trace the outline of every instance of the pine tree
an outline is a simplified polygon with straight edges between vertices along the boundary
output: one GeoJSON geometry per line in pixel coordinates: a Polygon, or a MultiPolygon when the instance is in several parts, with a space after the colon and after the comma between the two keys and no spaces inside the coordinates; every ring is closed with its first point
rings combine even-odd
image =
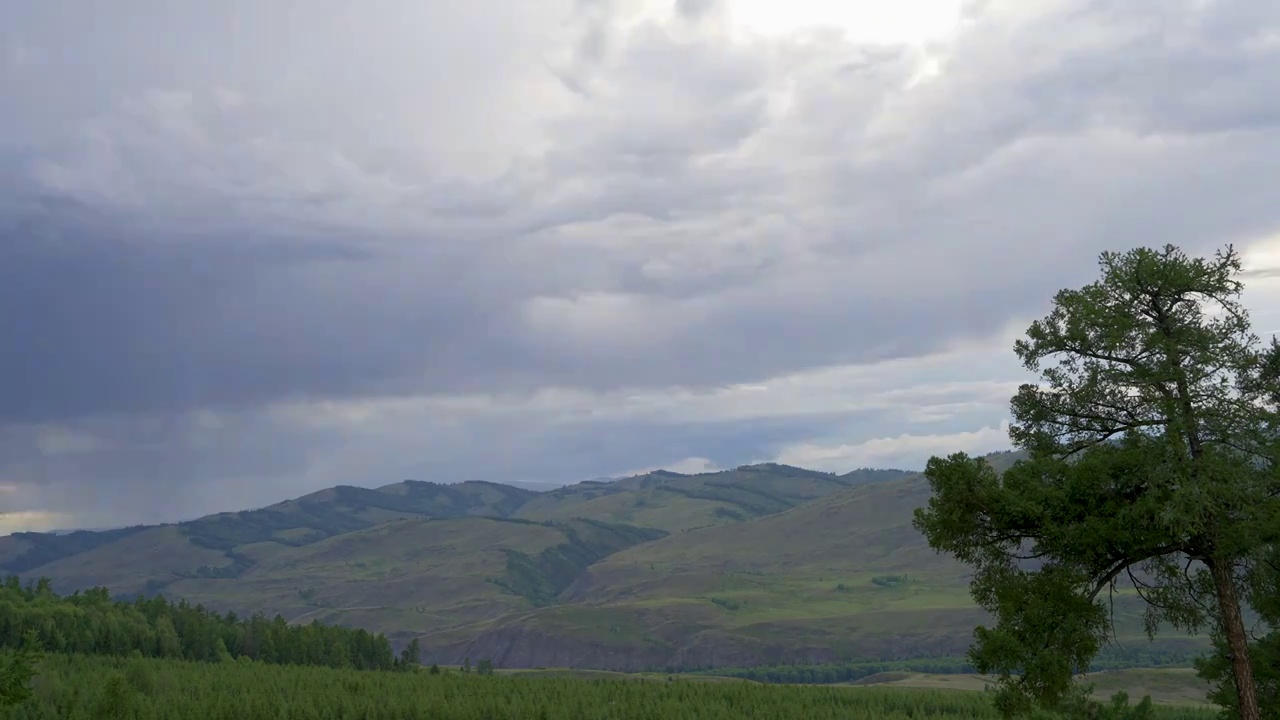
{"type": "Polygon", "coordinates": [[[1261,720],[1242,607],[1248,587],[1259,585],[1280,534],[1280,388],[1274,368],[1280,366],[1280,345],[1261,350],[1241,304],[1240,257],[1229,247],[1211,259],[1190,258],[1173,246],[1102,255],[1102,279],[1082,289],[1058,292],[1051,315],[1033,324],[1014,349],[1029,370],[1040,373],[1042,383],[1023,385],[1012,401],[1014,443],[1030,455],[1000,476],[985,461],[960,454],[930,460],[925,473],[935,494],[914,520],[931,546],[975,567],[972,596],[997,619],[995,628],[979,627],[970,657],[980,672],[998,674],[1001,709],[1007,715],[1061,703],[1074,693],[1072,674],[1087,667],[1112,632],[1104,591],[1111,592],[1122,577],[1146,600],[1146,629],[1153,635],[1162,622],[1192,632],[1208,626],[1224,648],[1235,708],[1242,720],[1261,720]],[[1031,558],[1040,562],[1036,571],[1019,564],[1031,558]]]}

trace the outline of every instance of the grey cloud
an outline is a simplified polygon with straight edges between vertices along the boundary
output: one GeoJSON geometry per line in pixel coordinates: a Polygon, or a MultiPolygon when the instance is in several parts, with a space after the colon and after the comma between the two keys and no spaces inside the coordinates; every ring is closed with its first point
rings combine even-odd
{"type": "Polygon", "coordinates": [[[386,423],[358,432],[298,425],[251,413],[220,413],[210,423],[191,416],[164,423],[119,421],[77,423],[74,432],[95,439],[93,448],[58,453],[36,449],[36,438],[48,428],[0,433],[0,447],[5,448],[0,476],[27,488],[22,503],[11,503],[3,511],[42,510],[77,515],[81,524],[93,526],[181,519],[212,512],[262,506],[335,484],[379,485],[406,479],[429,479],[440,482],[483,480],[565,483],[703,456],[724,467],[771,457],[778,447],[828,432],[836,419],[847,431],[878,433],[903,426],[878,411],[837,418],[824,415],[686,424],[603,420],[538,424],[530,414],[472,419],[464,429],[449,424],[444,418],[426,419],[413,430],[386,423]]]}
{"type": "Polygon", "coordinates": [[[194,416],[169,416],[158,422],[121,417],[58,426],[7,428],[0,436],[0,446],[5,449],[0,467],[0,476],[27,488],[23,503],[2,509],[6,511],[43,510],[78,516],[81,525],[95,526],[178,520],[217,511],[242,509],[248,504],[263,505],[314,489],[296,480],[306,475],[313,443],[332,441],[322,434],[301,435],[294,429],[283,428],[252,414],[223,413],[206,419],[194,416]],[[73,436],[59,440],[54,433],[73,436]]]}
{"type": "Polygon", "coordinates": [[[696,20],[706,16],[718,8],[721,4],[721,0],[676,0],[675,7],[678,13],[687,19],[696,20]]]}
{"type": "MultiPolygon", "coordinates": [[[[1265,2],[1058,2],[1039,15],[998,3],[941,55],[941,74],[907,90],[922,51],[779,42],[767,49],[650,25],[623,35],[614,3],[338,3],[325,0],[300,15],[281,3],[154,3],[134,14],[78,8],[75,27],[62,22],[71,3],[21,4],[22,45],[5,35],[0,94],[17,100],[0,119],[0,339],[16,351],[0,357],[0,425],[88,422],[96,416],[126,415],[180,426],[191,413],[209,407],[247,418],[281,400],[525,390],[557,385],[603,389],[744,382],[811,367],[922,354],[1039,311],[1055,289],[1090,277],[1098,250],[1169,241],[1197,248],[1261,237],[1280,229],[1280,192],[1268,181],[1280,159],[1280,49],[1264,32],[1280,28],[1280,10],[1265,2]]],[[[649,466],[659,449],[721,461],[794,436],[788,428],[679,430],[686,443],[661,426],[569,437],[530,419],[503,430],[508,452],[494,454],[497,432],[465,425],[450,444],[432,446],[434,473],[502,473],[541,463],[546,475],[649,466]],[[572,437],[609,439],[616,451],[586,452],[572,437]]],[[[226,476],[315,477],[306,449],[333,439],[246,418],[290,447],[281,466],[265,446],[237,446],[245,464],[226,476]]],[[[128,450],[141,441],[124,434],[101,476],[109,484],[150,463],[149,482],[173,481],[187,457],[195,485],[218,476],[215,459],[174,449],[170,460],[128,450]]],[[[62,465],[32,455],[23,476],[49,478],[62,465]]],[[[692,18],[711,4],[682,2],[677,9],[692,18]]]]}
{"type": "MultiPolygon", "coordinates": [[[[232,317],[205,330],[218,348],[236,348],[188,371],[214,392],[261,383],[248,397],[268,400],[272,394],[367,392],[399,377],[431,378],[417,389],[457,389],[474,373],[473,386],[497,382],[698,383],[749,378],[808,364],[852,361],[925,351],[950,335],[992,331],[1005,315],[985,310],[1039,295],[1050,265],[1022,267],[1017,277],[976,269],[982,290],[963,290],[971,278],[946,281],[966,255],[1015,258],[1051,217],[1063,239],[1092,232],[1071,257],[1084,259],[1101,247],[1132,241],[1129,226],[1101,233],[1080,220],[1081,205],[1105,221],[1109,209],[1089,206],[1082,188],[1055,186],[1047,174],[1092,151],[1088,139],[1066,137],[1068,157],[1027,154],[989,167],[945,163],[953,148],[987,148],[983,164],[1015,151],[1037,122],[1058,112],[1037,102],[1043,96],[1080,98],[1079,109],[1091,106],[1084,84],[1072,91],[1073,69],[1033,67],[1032,75],[988,75],[994,68],[980,62],[921,92],[911,109],[962,110],[937,131],[917,127],[900,142],[898,156],[877,162],[854,162],[870,140],[858,129],[881,112],[906,72],[901,52],[868,55],[853,81],[843,68],[834,84],[811,84],[798,100],[805,113],[788,120],[829,156],[804,182],[830,185],[782,201],[781,207],[804,213],[806,203],[846,204],[805,233],[824,241],[816,262],[796,263],[786,250],[797,228],[785,227],[768,240],[755,276],[740,276],[728,286],[693,271],[679,284],[636,269],[665,249],[678,267],[687,251],[660,247],[654,235],[680,232],[682,218],[702,214],[723,227],[795,190],[785,157],[767,174],[741,163],[695,164],[697,157],[731,151],[766,127],[764,92],[769,73],[760,56],[710,43],[679,44],[653,29],[642,31],[608,69],[614,92],[556,126],[558,142],[542,169],[505,187],[418,185],[385,207],[394,215],[417,201],[432,204],[425,222],[442,236],[418,241],[373,226],[374,243],[403,243],[393,261],[344,265],[345,281],[333,272],[258,274],[259,284],[223,294],[232,317]],[[640,310],[628,320],[663,326],[672,311],[702,318],[658,347],[564,344],[572,354],[557,352],[561,339],[541,327],[522,333],[517,312],[522,291],[570,299],[584,291],[633,293],[640,310]],[[536,235],[603,221],[630,213],[662,223],[625,241],[580,247],[536,235]],[[467,277],[475,283],[436,299],[428,246],[467,242],[443,275],[467,277]],[[377,289],[378,273],[416,262],[424,275],[398,309],[377,289]],[[922,282],[967,294],[972,303],[954,303],[921,291],[900,295],[878,312],[849,313],[885,298],[885,291],[922,282]],[[965,250],[926,250],[948,263],[889,261],[881,247],[925,248],[936,242],[965,243],[965,250]],[[547,269],[548,278],[521,283],[495,259],[508,251],[547,269]],[[458,347],[465,370],[433,364],[429,347],[458,347]],[[560,200],[519,195],[537,184],[560,196],[569,187],[591,188],[560,200]],[[237,360],[265,370],[252,379],[217,367],[237,360]],[[950,180],[962,170],[956,189],[933,194],[910,190],[950,180]],[[297,314],[320,318],[328,331],[298,330],[297,314]],[[523,228],[521,247],[485,237],[523,228]],[[471,225],[442,225],[451,201],[471,225]],[[465,327],[485,319],[508,344],[465,327]],[[1019,204],[979,205],[977,199],[1001,194],[1019,204]],[[764,348],[755,340],[764,332],[786,340],[764,348]],[[374,300],[368,309],[341,297],[346,292],[374,300]],[[501,369],[501,357],[525,357],[501,369]]],[[[182,145],[184,131],[199,136],[209,125],[178,107],[152,102],[143,127],[108,124],[113,157],[123,156],[143,193],[173,192],[175,201],[214,202],[180,168],[211,151],[182,145]],[[157,124],[168,144],[154,146],[157,124]]],[[[248,232],[258,234],[300,216],[345,223],[350,244],[360,245],[350,206],[375,201],[398,176],[372,173],[361,155],[350,156],[349,176],[322,190],[297,191],[324,179],[305,166],[278,178],[283,196],[238,187],[227,201],[279,197],[294,217],[278,218],[238,201],[248,232]]],[[[1177,185],[1150,183],[1149,176],[1129,185],[1120,223],[1150,226],[1177,185]]],[[[1215,204],[1217,221],[1255,231],[1274,220],[1265,210],[1272,199],[1264,188],[1215,204]]],[[[212,155],[217,171],[235,173],[240,159],[253,179],[294,169],[240,153],[248,136],[235,136],[231,157],[212,155]]],[[[1083,30],[1057,41],[1065,57],[1100,63],[1115,47],[1085,43],[1083,30]]],[[[1127,64],[1152,71],[1194,62],[1137,53],[1127,64]]],[[[1211,177],[1241,159],[1228,155],[1195,160],[1200,177],[1211,177]]],[[[1127,34],[1119,49],[1146,45],[1151,34],[1127,34]]],[[[1122,87],[1101,96],[1130,96],[1142,87],[1122,87]]],[[[1197,229],[1181,222],[1175,229],[1196,240],[1197,229]]],[[[217,400],[197,392],[187,407],[217,400]]],[[[1184,192],[1198,195],[1207,183],[1188,183],[1184,192]]],[[[1100,152],[1088,173],[1108,167],[1100,152]]],[[[96,186],[121,180],[114,168],[96,186]]],[[[297,150],[316,154],[324,147],[313,143],[297,150]]],[[[71,178],[87,168],[72,162],[71,178]]]]}
{"type": "Polygon", "coordinates": [[[0,420],[47,421],[106,413],[172,413],[200,407],[245,406],[289,397],[340,396],[379,391],[379,384],[411,376],[425,379],[423,386],[455,389],[473,386],[466,377],[479,355],[492,355],[491,368],[513,367],[504,361],[503,292],[474,296],[477,283],[489,279],[481,257],[461,257],[446,244],[404,243],[400,252],[372,251],[349,239],[269,237],[240,228],[220,228],[210,237],[163,237],[122,217],[58,203],[20,217],[0,233],[0,329],[12,351],[0,358],[4,389],[0,420]]]}

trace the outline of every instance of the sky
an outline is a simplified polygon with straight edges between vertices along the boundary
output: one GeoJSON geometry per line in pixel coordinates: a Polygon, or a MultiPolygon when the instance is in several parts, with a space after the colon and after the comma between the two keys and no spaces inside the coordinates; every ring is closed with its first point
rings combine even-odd
{"type": "Polygon", "coordinates": [[[166,521],[267,504],[337,484],[376,486],[404,480],[566,482],[660,468],[693,472],[768,460],[841,473],[861,467],[920,468],[931,454],[1006,449],[1009,396],[1027,376],[1011,347],[1059,289],[1093,281],[1099,252],[1173,243],[1202,254],[1232,242],[1246,254],[1248,307],[1264,337],[1280,327],[1280,3],[1258,0],[570,0],[306,0],[122,0],[116,3],[0,1],[0,405],[0,532],[166,521]]]}

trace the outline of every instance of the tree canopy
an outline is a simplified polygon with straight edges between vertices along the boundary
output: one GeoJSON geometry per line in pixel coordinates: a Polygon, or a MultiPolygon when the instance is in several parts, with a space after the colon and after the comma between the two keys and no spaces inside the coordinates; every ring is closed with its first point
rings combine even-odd
{"type": "Polygon", "coordinates": [[[928,506],[916,512],[915,524],[932,546],[974,567],[971,594],[995,619],[994,627],[977,627],[970,657],[979,671],[998,674],[997,701],[1007,716],[1060,705],[1079,695],[1073,674],[1086,668],[1113,631],[1109,600],[1120,582],[1134,588],[1146,604],[1146,632],[1154,635],[1163,624],[1190,631],[1210,630],[1221,651],[1217,679],[1232,686],[1233,707],[1245,720],[1259,719],[1258,695],[1241,608],[1275,573],[1271,560],[1280,523],[1277,404],[1280,400],[1280,345],[1262,346],[1241,303],[1240,256],[1229,247],[1210,258],[1192,258],[1173,246],[1101,255],[1102,278],[1084,288],[1058,292],[1049,316],[1032,324],[1014,351],[1041,382],[1022,385],[1012,400],[1011,439],[1028,456],[1000,476],[985,461],[960,454],[931,459],[925,472],[934,492],[928,506]]]}
{"type": "Polygon", "coordinates": [[[131,602],[113,602],[106,587],[60,596],[55,593],[49,580],[30,581],[24,586],[16,575],[0,581],[0,649],[29,647],[46,652],[126,656],[135,652],[147,657],[172,658],[214,662],[243,657],[268,663],[318,665],[364,669],[391,669],[399,666],[387,637],[362,630],[321,624],[289,625],[282,616],[269,619],[259,613],[242,619],[234,613],[220,614],[182,600],[174,604],[160,595],[131,602]]]}

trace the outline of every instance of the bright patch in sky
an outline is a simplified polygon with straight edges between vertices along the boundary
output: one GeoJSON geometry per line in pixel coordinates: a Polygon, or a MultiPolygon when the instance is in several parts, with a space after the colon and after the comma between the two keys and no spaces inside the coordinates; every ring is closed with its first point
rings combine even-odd
{"type": "Polygon", "coordinates": [[[868,0],[729,0],[731,23],[738,29],[754,35],[779,36],[814,29],[840,30],[850,41],[862,43],[893,44],[916,44],[944,38],[952,33],[959,23],[962,0],[899,0],[895,2],[868,0]]]}

